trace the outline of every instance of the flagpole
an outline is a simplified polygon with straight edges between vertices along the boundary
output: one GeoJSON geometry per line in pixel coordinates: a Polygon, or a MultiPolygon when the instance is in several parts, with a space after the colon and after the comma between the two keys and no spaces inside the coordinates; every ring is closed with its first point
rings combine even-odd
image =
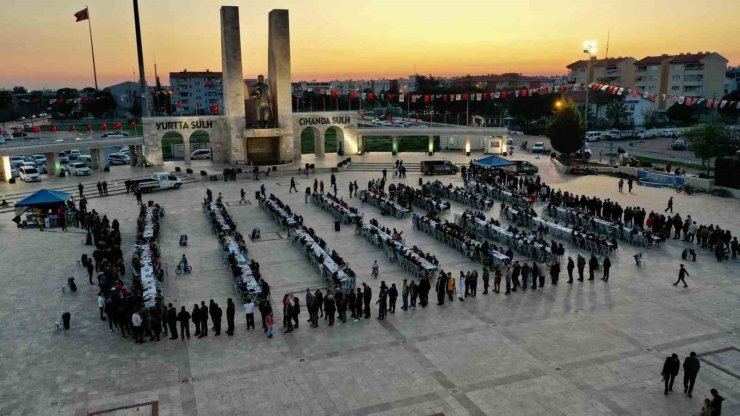
{"type": "Polygon", "coordinates": [[[94,47],[92,34],[91,27],[91,20],[88,6],[86,6],[86,10],[88,10],[87,17],[89,32],[91,48],[94,77],[95,89],[98,90],[98,85],[95,60],[94,47]]]}

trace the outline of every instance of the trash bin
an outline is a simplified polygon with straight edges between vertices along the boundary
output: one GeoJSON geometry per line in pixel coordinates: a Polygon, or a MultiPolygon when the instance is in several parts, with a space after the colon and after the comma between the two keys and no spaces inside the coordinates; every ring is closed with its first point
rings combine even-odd
{"type": "Polygon", "coordinates": [[[341,221],[337,220],[336,220],[334,224],[334,228],[336,232],[339,232],[340,230],[341,225],[341,221]]]}

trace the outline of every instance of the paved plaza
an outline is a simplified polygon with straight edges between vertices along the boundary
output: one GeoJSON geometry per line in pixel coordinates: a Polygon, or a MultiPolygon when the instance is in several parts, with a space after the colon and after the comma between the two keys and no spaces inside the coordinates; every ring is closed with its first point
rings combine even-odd
{"type": "MultiPolygon", "coordinates": [[[[82,253],[91,253],[80,230],[20,230],[10,221],[12,213],[0,214],[0,263],[3,267],[0,301],[0,415],[437,415],[696,415],[712,387],[725,397],[724,415],[740,415],[740,284],[737,259],[718,263],[708,250],[698,249],[698,261],[687,263],[689,288],[673,287],[685,243],[671,240],[659,248],[645,249],[646,267],[635,267],[637,248],[622,242],[613,262],[610,282],[591,281],[545,285],[544,290],[482,295],[461,301],[396,312],[383,321],[372,319],[310,329],[304,306],[299,329],[287,335],[279,329],[272,340],[259,331],[247,331],[237,298],[236,335],[137,345],[113,332],[99,319],[95,290],[77,261],[82,253]],[[682,361],[692,350],[701,356],[701,367],[692,399],[682,393],[683,371],[678,375],[673,393],[664,396],[660,373],[666,357],[675,351],[682,361]],[[65,310],[72,314],[71,330],[56,330],[54,323],[65,310]],[[75,294],[61,291],[69,276],[75,276],[79,289],[75,294]]],[[[300,192],[289,194],[289,176],[256,181],[186,183],[183,189],[144,195],[167,209],[159,238],[163,259],[169,266],[165,300],[178,308],[213,299],[223,306],[233,294],[231,274],[221,261],[220,247],[200,207],[207,187],[222,195],[228,210],[243,234],[258,226],[264,236],[260,242],[247,241],[250,256],[260,263],[262,275],[271,284],[277,323],[282,321],[280,301],[286,292],[303,299],[304,290],[326,287],[297,247],[257,204],[253,195],[261,184],[292,207],[358,273],[358,283],[367,282],[374,290],[373,304],[381,280],[398,285],[412,277],[348,226],[335,233],[332,216],[304,200],[303,191],[317,177],[329,185],[329,173],[296,178],[300,192]],[[174,266],[182,254],[186,252],[194,273],[175,277],[174,266]],[[381,263],[378,281],[369,276],[374,259],[381,263]],[[189,234],[189,247],[178,246],[179,234],[189,234]],[[240,187],[247,191],[248,204],[238,204],[240,187]]],[[[673,190],[636,187],[633,194],[617,192],[617,180],[604,176],[562,176],[546,156],[517,155],[538,165],[542,179],[552,187],[662,212],[670,195],[676,212],[692,215],[700,224],[716,224],[737,234],[740,230],[739,201],[710,196],[677,194],[673,190]]],[[[482,270],[482,266],[411,226],[411,219],[382,218],[378,209],[348,197],[347,182],[352,179],[364,190],[369,179],[380,178],[380,171],[345,171],[337,174],[339,196],[362,211],[366,222],[374,217],[383,225],[403,231],[405,241],[437,256],[443,269],[457,276],[460,270],[482,270]]],[[[130,262],[138,207],[132,194],[90,199],[89,208],[120,221],[127,268],[130,262]]],[[[393,162],[390,154],[371,154],[352,161],[393,162]]],[[[401,153],[407,166],[417,165],[424,155],[401,153]]],[[[409,173],[408,178],[394,181],[417,186],[419,173],[409,173]]],[[[18,192],[29,184],[5,185],[1,192],[18,192]]],[[[434,178],[462,186],[460,175],[434,178]]],[[[467,207],[453,201],[449,220],[467,207]]],[[[439,154],[459,163],[469,159],[459,154],[439,154]]],[[[586,254],[565,243],[566,255],[586,254]]],[[[498,218],[499,203],[485,215],[498,218]]],[[[110,177],[127,173],[116,168],[110,177]]]]}

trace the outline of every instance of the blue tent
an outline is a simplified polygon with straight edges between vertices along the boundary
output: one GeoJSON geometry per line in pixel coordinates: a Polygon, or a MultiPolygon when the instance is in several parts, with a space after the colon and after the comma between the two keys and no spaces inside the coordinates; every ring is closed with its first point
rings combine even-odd
{"type": "Polygon", "coordinates": [[[511,166],[516,165],[516,162],[508,160],[498,156],[493,155],[482,159],[479,159],[473,162],[474,164],[485,167],[492,167],[497,168],[507,166],[511,166]]]}
{"type": "Polygon", "coordinates": [[[42,189],[17,202],[15,205],[16,208],[23,207],[48,207],[57,206],[65,203],[70,197],[70,195],[66,193],[47,189],[42,189]]]}

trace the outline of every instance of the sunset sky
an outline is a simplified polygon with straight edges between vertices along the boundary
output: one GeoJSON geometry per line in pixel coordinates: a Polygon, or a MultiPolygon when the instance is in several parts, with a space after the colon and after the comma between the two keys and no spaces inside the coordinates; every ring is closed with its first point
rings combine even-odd
{"type": "MultiPolygon", "coordinates": [[[[728,58],[731,65],[740,65],[740,0],[627,0],[611,1],[575,0],[468,0],[450,1],[428,0],[264,0],[260,1],[168,0],[139,0],[147,79],[154,83],[154,53],[162,82],[167,83],[169,71],[220,69],[219,6],[228,5],[240,6],[244,75],[250,78],[267,71],[267,13],[274,8],[290,9],[293,80],[315,80],[406,77],[414,72],[439,76],[512,72],[536,75],[564,74],[566,64],[584,57],[580,46],[584,40],[597,39],[600,57],[604,56],[607,34],[610,30],[609,56],[632,56],[638,59],[649,54],[714,51],[728,58]]],[[[123,0],[4,0],[0,40],[0,89],[20,85],[30,88],[84,87],[93,85],[87,22],[76,23],[73,14],[88,5],[91,17],[100,87],[132,79],[137,67],[132,2],[123,0]]]]}

